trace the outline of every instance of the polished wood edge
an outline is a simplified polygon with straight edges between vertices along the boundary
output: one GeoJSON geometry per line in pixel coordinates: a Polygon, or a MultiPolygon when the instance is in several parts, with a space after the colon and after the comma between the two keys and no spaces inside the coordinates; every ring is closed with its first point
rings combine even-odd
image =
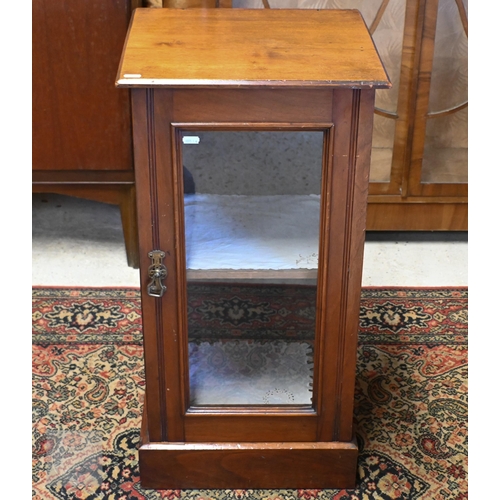
{"type": "Polygon", "coordinates": [[[152,244],[152,228],[151,224],[149,171],[150,155],[150,140],[147,136],[147,131],[150,126],[148,113],[149,107],[147,91],[145,90],[132,92],[133,139],[134,161],[135,165],[141,165],[145,166],[136,171],[136,185],[138,192],[143,192],[143,202],[137,204],[139,243],[140,257],[141,305],[143,320],[143,343],[146,384],[147,390],[144,397],[148,410],[144,415],[148,422],[148,434],[152,440],[165,440],[165,430],[160,423],[161,415],[159,371],[157,359],[155,336],[150,334],[150,330],[154,331],[156,318],[155,301],[148,297],[146,289],[148,276],[143,270],[148,268],[151,262],[147,252],[155,249],[152,244]]]}
{"type": "MultiPolygon", "coordinates": [[[[338,338],[338,348],[336,384],[335,393],[341,396],[350,384],[354,384],[354,377],[350,378],[346,377],[346,359],[348,355],[347,350],[355,348],[355,344],[349,341],[353,332],[349,327],[349,318],[352,313],[351,304],[352,300],[350,289],[353,285],[351,281],[354,262],[352,258],[352,247],[356,245],[356,240],[359,236],[354,218],[355,211],[361,209],[356,203],[356,192],[359,187],[356,183],[356,179],[358,155],[359,118],[361,105],[361,94],[359,90],[354,90],[351,97],[351,116],[349,144],[345,221],[344,232],[343,262],[342,267],[340,305],[340,320],[338,338]]],[[[334,439],[340,439],[344,422],[341,418],[334,419],[333,434],[334,439]]],[[[336,415],[344,415],[346,407],[344,397],[337,397],[334,408],[336,415]]],[[[359,304],[355,305],[359,310],[359,304]]],[[[369,186],[366,181],[366,188],[369,186]]]]}
{"type": "Polygon", "coordinates": [[[357,81],[304,81],[284,80],[280,81],[272,80],[206,80],[198,79],[194,80],[188,79],[144,79],[118,78],[115,85],[118,88],[152,88],[159,87],[164,88],[169,87],[179,89],[184,89],[197,88],[202,89],[209,88],[211,89],[216,88],[223,89],[228,88],[249,89],[258,87],[260,90],[264,87],[268,89],[292,88],[299,89],[333,89],[337,88],[350,89],[390,89],[393,85],[384,81],[365,81],[361,83],[357,81]]]}
{"type": "Polygon", "coordinates": [[[312,123],[304,122],[240,122],[226,122],[222,123],[210,122],[174,122],[170,125],[175,129],[194,131],[281,131],[302,131],[307,130],[328,132],[333,126],[333,122],[316,122],[312,123]]]}
{"type": "MultiPolygon", "coordinates": [[[[161,243],[160,232],[159,195],[157,162],[156,119],[155,92],[151,89],[146,89],[146,109],[147,121],[146,125],[147,131],[148,164],[149,198],[151,201],[150,208],[152,228],[151,229],[151,249],[158,249],[162,247],[161,243]]],[[[165,366],[165,336],[163,331],[164,321],[164,300],[153,300],[153,307],[157,333],[156,338],[156,354],[159,367],[165,366]]],[[[158,383],[160,407],[160,422],[162,439],[166,439],[167,435],[167,411],[165,403],[167,399],[167,383],[164,376],[160,375],[158,378],[158,383]]]]}
{"type": "Polygon", "coordinates": [[[221,406],[216,405],[192,406],[187,409],[186,414],[186,418],[195,418],[198,416],[210,416],[214,417],[233,416],[246,416],[250,415],[265,418],[271,416],[275,416],[280,417],[285,416],[308,417],[317,417],[318,413],[315,409],[307,405],[293,405],[275,406],[262,404],[264,405],[242,405],[239,407],[235,405],[221,406]]]}
{"type": "Polygon", "coordinates": [[[140,451],[146,451],[150,450],[163,451],[175,450],[184,451],[202,451],[247,450],[287,450],[291,449],[298,450],[358,450],[356,439],[346,442],[340,442],[336,441],[328,442],[244,442],[240,443],[230,442],[225,443],[215,442],[210,443],[176,442],[146,442],[140,446],[140,451]]]}
{"type": "Polygon", "coordinates": [[[312,280],[316,279],[318,273],[318,269],[301,269],[279,270],[267,270],[245,269],[238,270],[226,269],[215,269],[207,270],[187,269],[187,281],[200,281],[216,279],[225,280],[257,279],[262,280],[278,279],[305,280],[307,279],[312,280]]]}
{"type": "Polygon", "coordinates": [[[468,203],[452,203],[368,203],[367,208],[367,231],[468,231],[468,203]]]}
{"type": "Polygon", "coordinates": [[[232,8],[232,0],[215,0],[206,2],[202,0],[195,1],[177,0],[162,0],[162,8],[183,8],[181,9],[190,8],[232,8]]]}
{"type": "Polygon", "coordinates": [[[269,489],[300,488],[308,489],[343,488],[355,488],[356,482],[358,447],[355,439],[345,442],[213,443],[145,443],[139,449],[139,466],[141,487],[163,489],[197,489],[208,488],[212,489],[259,488],[269,489]]]}
{"type": "MultiPolygon", "coordinates": [[[[32,193],[58,194],[95,201],[111,204],[120,205],[124,210],[126,205],[133,205],[129,198],[135,197],[135,189],[133,184],[105,184],[101,185],[91,184],[32,184],[32,193]]],[[[134,238],[138,238],[134,233],[134,238]]]]}
{"type": "Polygon", "coordinates": [[[144,398],[143,409],[140,431],[140,446],[144,445],[150,442],[149,430],[148,430],[147,407],[147,402],[146,398],[144,398]]]}
{"type": "MultiPolygon", "coordinates": [[[[325,414],[323,405],[324,397],[323,390],[325,363],[324,355],[325,349],[325,327],[327,306],[328,288],[329,251],[331,221],[332,213],[331,209],[333,201],[330,187],[332,183],[334,156],[334,139],[336,131],[332,121],[332,125],[324,134],[321,180],[320,236],[318,252],[318,266],[316,306],[317,311],[315,337],[315,348],[313,368],[313,407],[323,413],[320,421],[323,425],[316,431],[318,439],[330,439],[332,435],[332,412],[327,410],[325,414]],[[326,420],[330,423],[324,425],[326,420]]],[[[335,94],[333,91],[330,109],[332,109],[335,94]]],[[[331,118],[335,118],[332,113],[331,118]]]]}
{"type": "Polygon", "coordinates": [[[418,196],[404,197],[397,195],[368,195],[368,203],[375,204],[399,204],[403,205],[418,204],[437,204],[435,205],[444,204],[442,205],[451,204],[459,204],[468,205],[468,197],[424,197],[418,196]]]}
{"type": "Polygon", "coordinates": [[[70,184],[124,184],[129,185],[134,184],[134,171],[68,171],[42,171],[32,170],[32,184],[59,184],[63,185],[70,184]]]}

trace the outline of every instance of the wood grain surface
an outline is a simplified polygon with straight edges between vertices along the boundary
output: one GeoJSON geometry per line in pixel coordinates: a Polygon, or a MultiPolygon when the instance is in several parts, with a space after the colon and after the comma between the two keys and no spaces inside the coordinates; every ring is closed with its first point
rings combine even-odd
{"type": "Polygon", "coordinates": [[[390,82],[361,16],[358,10],[216,9],[135,9],[117,77],[117,87],[162,86],[281,86],[344,86],[352,88],[389,88],[390,82]]]}

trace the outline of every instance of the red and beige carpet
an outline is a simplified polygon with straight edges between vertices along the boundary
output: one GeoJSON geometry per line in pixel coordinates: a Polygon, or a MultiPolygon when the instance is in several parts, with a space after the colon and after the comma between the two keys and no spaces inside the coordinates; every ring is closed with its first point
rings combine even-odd
{"type": "MultiPolygon", "coordinates": [[[[357,486],[354,490],[151,490],[141,488],[137,450],[144,392],[144,373],[139,290],[133,289],[104,288],[33,288],[33,499],[184,499],[203,500],[242,499],[285,500],[396,499],[463,500],[467,498],[467,359],[467,288],[366,288],[362,295],[355,404],[356,432],[360,449],[357,486]]],[[[221,288],[214,295],[201,287],[190,292],[190,315],[201,328],[193,331],[200,346],[205,344],[222,323],[247,322],[261,325],[259,337],[279,338],[280,328],[289,328],[283,318],[306,317],[298,312],[303,300],[299,297],[288,302],[286,315],[273,309],[271,297],[255,317],[254,297],[263,297],[241,289],[238,293],[221,288]],[[220,300],[218,308],[206,307],[215,300],[220,300]]],[[[308,342],[308,328],[295,320],[299,326],[295,333],[297,339],[308,342]]]]}

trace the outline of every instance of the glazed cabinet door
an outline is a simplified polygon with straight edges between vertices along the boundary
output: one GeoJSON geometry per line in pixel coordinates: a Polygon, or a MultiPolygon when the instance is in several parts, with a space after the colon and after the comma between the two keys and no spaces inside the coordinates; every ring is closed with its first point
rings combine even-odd
{"type": "Polygon", "coordinates": [[[412,138],[411,163],[409,182],[409,195],[416,196],[449,197],[467,197],[468,167],[468,116],[467,112],[468,54],[467,36],[468,32],[467,10],[468,6],[467,0],[427,0],[424,7],[424,27],[419,62],[419,73],[416,103],[415,125],[412,138]]]}
{"type": "Polygon", "coordinates": [[[201,90],[133,89],[136,164],[149,166],[137,172],[148,431],[150,442],[351,442],[358,313],[361,278],[374,90],[201,90]],[[301,154],[304,142],[315,145],[313,156],[301,154]]]}

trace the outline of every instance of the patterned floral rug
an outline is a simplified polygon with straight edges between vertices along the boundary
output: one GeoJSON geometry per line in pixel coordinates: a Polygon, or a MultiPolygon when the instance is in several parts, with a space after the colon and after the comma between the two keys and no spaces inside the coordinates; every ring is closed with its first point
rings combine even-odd
{"type": "MultiPolygon", "coordinates": [[[[465,500],[467,493],[467,289],[386,289],[372,288],[363,290],[361,307],[355,416],[358,442],[360,447],[357,488],[353,490],[151,490],[141,488],[137,451],[144,391],[144,374],[139,291],[135,289],[80,289],[34,288],[33,296],[33,499],[169,499],[217,500],[236,499],[285,500],[401,499],[465,500]]],[[[206,321],[206,328],[200,333],[200,339],[210,336],[210,323],[216,321],[234,322],[235,308],[248,322],[253,296],[217,294],[226,305],[218,308],[218,317],[211,316],[209,304],[215,296],[206,296],[201,289],[190,294],[190,314],[206,321]]],[[[273,316],[271,297],[267,302],[268,319],[250,318],[263,324],[273,316]]],[[[303,302],[300,297],[290,297],[290,313],[303,302]]],[[[307,337],[307,327],[297,328],[297,338],[307,337]]],[[[281,323],[274,321],[271,335],[277,335],[281,323]]]]}

